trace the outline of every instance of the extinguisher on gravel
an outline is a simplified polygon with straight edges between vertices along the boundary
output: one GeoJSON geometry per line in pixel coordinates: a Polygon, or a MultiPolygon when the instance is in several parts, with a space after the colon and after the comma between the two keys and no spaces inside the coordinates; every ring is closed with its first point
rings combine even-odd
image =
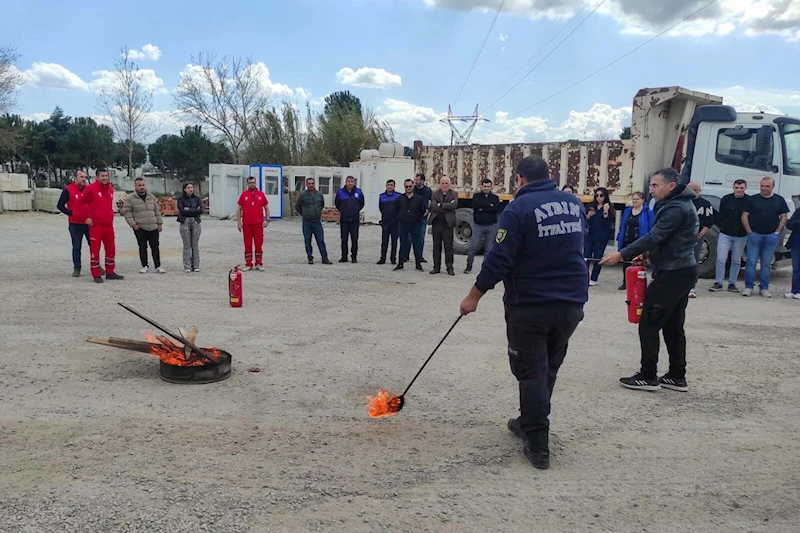
{"type": "Polygon", "coordinates": [[[242,307],[243,302],[242,281],[242,273],[239,269],[240,265],[236,265],[229,273],[229,299],[231,307],[242,307]]]}
{"type": "Polygon", "coordinates": [[[626,269],[625,274],[627,297],[626,303],[628,307],[628,319],[630,323],[638,324],[642,313],[647,285],[647,273],[645,267],[639,263],[634,261],[633,265],[626,269]]]}

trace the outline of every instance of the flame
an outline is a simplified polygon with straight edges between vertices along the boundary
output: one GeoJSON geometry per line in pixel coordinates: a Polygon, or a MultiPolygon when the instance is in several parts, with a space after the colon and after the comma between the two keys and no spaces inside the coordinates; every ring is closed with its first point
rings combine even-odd
{"type": "MultiPolygon", "coordinates": [[[[158,343],[158,345],[151,348],[150,354],[158,358],[165,363],[176,366],[204,366],[210,363],[203,357],[198,355],[193,352],[187,361],[185,357],[183,347],[174,343],[165,337],[157,336],[151,332],[147,332],[146,337],[147,341],[153,343],[158,343]]],[[[220,350],[211,347],[207,347],[202,349],[210,354],[215,360],[219,360],[221,356],[220,350]]]]}
{"type": "Polygon", "coordinates": [[[373,397],[367,396],[369,402],[367,406],[369,415],[374,418],[378,418],[391,416],[399,412],[402,406],[402,399],[400,396],[390,393],[382,389],[378,393],[378,397],[373,397]]]}

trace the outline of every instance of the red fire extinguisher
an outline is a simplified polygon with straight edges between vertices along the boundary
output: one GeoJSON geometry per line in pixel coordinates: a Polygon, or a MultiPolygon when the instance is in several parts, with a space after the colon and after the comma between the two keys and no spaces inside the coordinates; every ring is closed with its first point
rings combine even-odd
{"type": "Polygon", "coordinates": [[[236,265],[229,273],[229,295],[230,305],[233,307],[242,307],[243,302],[242,281],[242,274],[239,269],[240,265],[236,265]]]}
{"type": "Polygon", "coordinates": [[[645,297],[645,293],[647,286],[647,275],[645,267],[635,263],[626,269],[625,273],[627,296],[626,303],[628,307],[628,319],[630,323],[637,324],[639,323],[645,297]]]}

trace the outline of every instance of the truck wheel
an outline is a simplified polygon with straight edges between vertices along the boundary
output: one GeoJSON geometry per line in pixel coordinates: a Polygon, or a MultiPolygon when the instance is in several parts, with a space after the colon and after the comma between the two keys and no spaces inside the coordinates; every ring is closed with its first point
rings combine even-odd
{"type": "Polygon", "coordinates": [[[719,233],[717,228],[714,225],[705,236],[703,240],[703,246],[698,263],[699,277],[703,279],[712,279],[715,277],[716,265],[716,258],[717,242],[719,233]]]}
{"type": "Polygon", "coordinates": [[[467,255],[469,250],[469,246],[473,231],[473,211],[469,208],[461,208],[456,210],[456,224],[454,234],[454,254],[467,255]]]}

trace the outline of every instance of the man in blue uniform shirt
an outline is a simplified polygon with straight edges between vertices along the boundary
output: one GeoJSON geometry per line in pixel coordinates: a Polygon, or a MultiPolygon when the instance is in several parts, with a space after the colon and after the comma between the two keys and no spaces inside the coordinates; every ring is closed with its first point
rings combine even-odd
{"type": "Polygon", "coordinates": [[[588,299],[588,271],[583,255],[585,209],[574,195],[558,190],[555,182],[550,180],[547,163],[541,157],[529,156],[520,161],[516,169],[517,196],[501,214],[494,245],[486,256],[475,284],[461,304],[462,316],[476,311],[480,298],[502,280],[505,287],[504,301],[508,343],[508,353],[512,372],[519,382],[521,416],[508,421],[508,428],[524,442],[523,452],[535,468],[545,469],[549,467],[549,426],[550,400],[558,371],[566,355],[569,339],[584,316],[583,306],[588,299]]]}

